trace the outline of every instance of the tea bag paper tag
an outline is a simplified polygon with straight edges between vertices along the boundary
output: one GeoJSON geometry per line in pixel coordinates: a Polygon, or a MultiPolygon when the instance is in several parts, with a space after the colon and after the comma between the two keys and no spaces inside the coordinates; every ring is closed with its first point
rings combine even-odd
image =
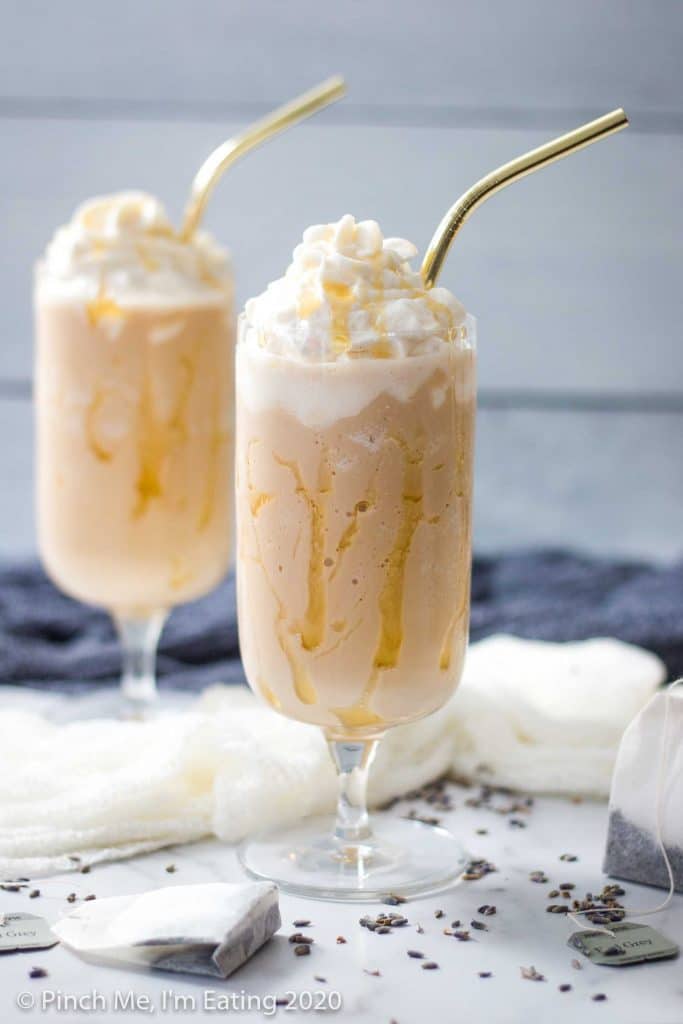
{"type": "Polygon", "coordinates": [[[45,949],[50,948],[59,942],[58,937],[53,933],[46,920],[38,916],[25,913],[11,912],[0,916],[0,953],[34,949],[45,949]]]}
{"type": "Polygon", "coordinates": [[[594,963],[609,966],[621,966],[677,956],[680,948],[664,935],[647,925],[627,921],[609,926],[614,936],[590,930],[581,931],[571,934],[567,944],[580,951],[594,963]]]}

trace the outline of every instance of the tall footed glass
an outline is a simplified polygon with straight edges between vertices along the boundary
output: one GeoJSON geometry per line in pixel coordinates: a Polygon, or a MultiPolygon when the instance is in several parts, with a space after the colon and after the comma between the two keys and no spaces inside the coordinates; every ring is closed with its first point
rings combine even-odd
{"type": "Polygon", "coordinates": [[[384,815],[372,824],[366,806],[367,775],[378,744],[386,730],[433,713],[449,699],[459,681],[468,635],[471,546],[472,455],[475,408],[475,321],[467,316],[437,345],[413,337],[415,355],[391,355],[406,346],[385,332],[376,358],[298,359],[269,349],[241,317],[238,335],[236,372],[237,562],[240,645],[249,684],[279,713],[323,728],[340,781],[336,819],[310,819],[295,827],[246,842],[240,859],[251,875],[273,879],[285,889],[317,898],[363,900],[387,893],[414,894],[438,888],[459,875],[466,858],[460,844],[444,829],[384,815]]]}
{"type": "Polygon", "coordinates": [[[205,243],[182,243],[172,234],[153,198],[125,194],[87,203],[56,236],[36,274],[35,308],[36,326],[35,374],[37,520],[41,555],[48,574],[61,589],[77,599],[109,610],[121,639],[123,667],[120,697],[108,704],[97,701],[96,714],[146,715],[156,704],[155,657],[159,635],[170,609],[210,591],[227,571],[232,549],[234,328],[231,275],[222,253],[205,243]]]}

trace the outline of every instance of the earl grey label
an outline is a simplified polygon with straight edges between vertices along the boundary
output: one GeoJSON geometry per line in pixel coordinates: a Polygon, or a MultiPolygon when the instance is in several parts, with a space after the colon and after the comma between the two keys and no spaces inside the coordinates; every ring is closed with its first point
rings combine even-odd
{"type": "Polygon", "coordinates": [[[619,966],[678,956],[679,947],[663,935],[647,925],[630,922],[624,922],[610,926],[613,936],[590,930],[572,933],[567,944],[578,950],[596,964],[611,966],[619,966]]]}
{"type": "Polygon", "coordinates": [[[0,916],[0,953],[34,949],[47,949],[57,944],[59,940],[51,930],[47,922],[41,917],[25,913],[7,913],[0,916]]]}

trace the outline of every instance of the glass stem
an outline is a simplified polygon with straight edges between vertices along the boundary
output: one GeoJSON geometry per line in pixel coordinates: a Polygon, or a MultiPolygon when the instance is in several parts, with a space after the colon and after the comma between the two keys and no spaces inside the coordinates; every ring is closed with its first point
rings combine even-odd
{"type": "Polygon", "coordinates": [[[337,769],[339,788],[335,828],[334,833],[337,838],[349,844],[356,844],[370,838],[372,834],[367,809],[367,786],[369,769],[375,754],[378,740],[358,741],[330,741],[329,748],[337,769]]]}
{"type": "Polygon", "coordinates": [[[143,709],[153,704],[157,696],[155,666],[158,640],[166,618],[167,612],[160,611],[144,616],[138,616],[114,614],[114,619],[122,647],[122,667],[121,686],[124,699],[132,708],[143,709]]]}

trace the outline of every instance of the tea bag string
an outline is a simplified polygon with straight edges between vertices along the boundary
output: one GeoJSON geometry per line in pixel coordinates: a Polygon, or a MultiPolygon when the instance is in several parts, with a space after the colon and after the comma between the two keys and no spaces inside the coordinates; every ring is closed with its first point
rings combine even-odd
{"type": "MultiPolygon", "coordinates": [[[[671,696],[671,690],[683,684],[683,677],[679,677],[666,688],[664,715],[657,775],[655,825],[655,835],[658,848],[662,855],[669,880],[669,888],[665,899],[655,907],[640,910],[624,907],[624,916],[643,917],[657,914],[665,910],[671,902],[675,892],[675,879],[671,863],[663,839],[663,826],[662,822],[664,787],[664,773],[668,741],[668,725],[671,696]]],[[[583,927],[584,923],[578,919],[580,915],[596,913],[596,908],[586,910],[579,910],[568,913],[567,917],[577,925],[583,927]]],[[[614,937],[615,933],[605,926],[595,926],[592,930],[604,933],[614,937]]]]}

